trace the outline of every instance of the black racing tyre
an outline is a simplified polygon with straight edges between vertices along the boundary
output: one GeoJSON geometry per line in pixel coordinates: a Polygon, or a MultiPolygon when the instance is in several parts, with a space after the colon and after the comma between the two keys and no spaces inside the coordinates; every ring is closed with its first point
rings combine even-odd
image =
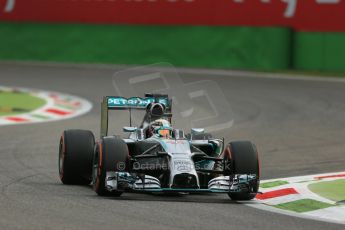
{"type": "Polygon", "coordinates": [[[59,159],[58,163],[59,167],[59,175],[62,183],[66,184],[87,185],[91,183],[92,177],[92,169],[93,155],[95,142],[93,133],[91,131],[83,130],[67,130],[62,133],[59,144],[59,159]]]}
{"type": "Polygon", "coordinates": [[[93,188],[96,193],[101,196],[119,196],[123,193],[120,191],[110,192],[106,189],[105,185],[106,173],[108,171],[123,172],[127,172],[128,158],[129,154],[127,144],[121,139],[113,136],[111,137],[105,137],[101,139],[95,147],[95,151],[93,163],[93,188]]]}
{"type": "MultiPolygon", "coordinates": [[[[231,157],[231,162],[232,174],[256,174],[258,178],[258,182],[254,189],[254,193],[257,193],[259,188],[260,167],[259,162],[258,153],[255,145],[249,141],[238,141],[234,142],[230,142],[229,145],[231,157]]],[[[250,193],[228,193],[229,197],[233,200],[250,200],[255,198],[256,194],[250,193]]]]}

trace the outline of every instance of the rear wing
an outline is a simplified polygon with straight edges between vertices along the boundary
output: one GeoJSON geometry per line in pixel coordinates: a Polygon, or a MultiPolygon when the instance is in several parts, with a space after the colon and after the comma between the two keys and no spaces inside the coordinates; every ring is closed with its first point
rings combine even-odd
{"type": "Polygon", "coordinates": [[[108,116],[109,110],[129,110],[130,122],[131,126],[131,109],[138,110],[146,110],[148,106],[152,103],[162,104],[167,112],[171,113],[172,100],[168,98],[168,95],[156,94],[145,94],[145,98],[137,97],[132,97],[128,98],[117,96],[104,96],[101,105],[101,137],[108,136],[108,116]]]}
{"type": "Polygon", "coordinates": [[[168,98],[160,97],[162,98],[148,97],[143,98],[137,97],[133,97],[129,98],[119,97],[118,97],[109,96],[105,97],[107,105],[108,110],[112,110],[141,109],[146,109],[147,106],[151,103],[158,103],[162,104],[166,107],[170,106],[169,105],[169,101],[168,98]]]}

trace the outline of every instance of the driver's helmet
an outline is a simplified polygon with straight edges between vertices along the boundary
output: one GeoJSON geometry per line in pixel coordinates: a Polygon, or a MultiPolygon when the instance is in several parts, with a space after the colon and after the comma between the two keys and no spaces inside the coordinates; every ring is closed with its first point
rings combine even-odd
{"type": "Polygon", "coordinates": [[[164,137],[168,138],[172,137],[172,134],[173,130],[169,122],[170,121],[168,121],[164,119],[158,119],[156,120],[150,124],[153,130],[154,134],[158,135],[160,137],[164,137]]]}

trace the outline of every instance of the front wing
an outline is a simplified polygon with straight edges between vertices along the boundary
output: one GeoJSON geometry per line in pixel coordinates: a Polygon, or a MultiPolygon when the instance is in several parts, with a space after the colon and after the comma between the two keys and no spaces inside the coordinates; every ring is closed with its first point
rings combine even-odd
{"type": "Polygon", "coordinates": [[[111,192],[114,191],[144,192],[147,193],[252,193],[256,193],[255,189],[259,181],[256,175],[236,175],[233,177],[227,176],[223,176],[217,177],[211,180],[208,184],[208,188],[206,189],[194,188],[196,189],[186,188],[162,188],[158,179],[154,177],[146,175],[142,177],[137,176],[126,172],[107,172],[106,180],[105,182],[107,190],[111,192]]]}

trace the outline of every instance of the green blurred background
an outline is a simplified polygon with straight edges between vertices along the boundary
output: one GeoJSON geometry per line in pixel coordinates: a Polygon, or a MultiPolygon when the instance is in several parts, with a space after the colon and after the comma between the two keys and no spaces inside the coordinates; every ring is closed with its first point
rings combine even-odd
{"type": "Polygon", "coordinates": [[[285,70],[290,69],[314,71],[327,71],[340,72],[345,71],[345,33],[295,32],[288,28],[276,27],[245,27],[169,26],[132,26],[110,25],[62,24],[13,23],[4,23],[0,24],[0,60],[28,60],[51,61],[85,63],[143,64],[159,62],[168,62],[178,66],[192,67],[225,68],[260,70],[285,70]]]}

